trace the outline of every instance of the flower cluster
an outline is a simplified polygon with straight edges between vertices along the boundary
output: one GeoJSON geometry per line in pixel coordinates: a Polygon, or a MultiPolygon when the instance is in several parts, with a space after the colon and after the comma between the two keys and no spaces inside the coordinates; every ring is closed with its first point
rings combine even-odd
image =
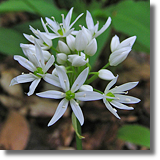
{"type": "Polygon", "coordinates": [[[109,59],[109,63],[97,72],[91,72],[91,67],[89,63],[89,58],[97,52],[97,42],[96,38],[108,28],[111,22],[110,16],[101,29],[98,29],[99,25],[98,21],[95,25],[89,10],[86,14],[86,27],[80,25],[80,30],[76,30],[72,27],[83,14],[81,14],[71,23],[73,8],[71,8],[66,17],[62,13],[62,23],[57,22],[53,16],[52,19],[46,17],[45,21],[41,18],[42,25],[44,29],[44,33],[29,26],[34,35],[30,35],[24,34],[24,37],[32,44],[20,44],[26,58],[16,55],[13,58],[20,63],[24,67],[29,70],[29,73],[24,73],[12,79],[10,86],[21,83],[31,82],[27,95],[30,96],[34,93],[36,88],[41,80],[42,79],[48,83],[49,83],[60,88],[62,90],[51,90],[35,94],[39,97],[57,99],[62,99],[59,104],[55,113],[48,125],[48,126],[52,125],[63,115],[66,110],[69,103],[74,113],[81,125],[84,123],[84,117],[80,105],[80,101],[87,101],[102,100],[109,111],[119,118],[117,111],[115,108],[129,110],[134,109],[124,104],[138,103],[140,100],[136,98],[126,95],[128,90],[129,90],[136,86],[139,82],[130,82],[111,89],[111,87],[117,82],[118,75],[115,77],[111,71],[107,70],[107,66],[115,66],[125,60],[135,42],[136,36],[131,37],[125,40],[120,43],[118,36],[116,34],[111,41],[111,52],[109,59]],[[104,80],[110,81],[105,89],[104,93],[94,88],[89,84],[98,77],[104,80]],[[53,48],[52,41],[54,39],[58,39],[57,47],[53,48]],[[50,48],[57,52],[54,56],[50,52],[50,48]],[[51,66],[54,66],[52,73],[47,73],[51,66]],[[93,74],[93,77],[88,76],[93,74]]]}

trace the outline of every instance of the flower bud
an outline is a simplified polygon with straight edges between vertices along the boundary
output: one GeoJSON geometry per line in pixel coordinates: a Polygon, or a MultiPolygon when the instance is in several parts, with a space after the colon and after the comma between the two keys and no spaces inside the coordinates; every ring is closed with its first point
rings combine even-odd
{"type": "Polygon", "coordinates": [[[96,53],[97,49],[97,42],[95,38],[93,39],[92,40],[86,47],[84,51],[84,53],[90,56],[92,56],[96,53]]]}
{"type": "Polygon", "coordinates": [[[61,53],[69,54],[70,53],[70,49],[69,48],[66,44],[67,43],[62,42],[64,41],[59,40],[58,43],[58,48],[61,53]]]}
{"type": "Polygon", "coordinates": [[[87,45],[88,41],[88,40],[85,34],[81,29],[76,36],[75,43],[75,48],[77,51],[81,51],[85,49],[87,45]]]}
{"type": "Polygon", "coordinates": [[[84,66],[87,62],[88,64],[88,60],[89,59],[85,60],[85,54],[81,52],[81,55],[80,56],[78,55],[73,54],[75,55],[69,55],[68,58],[68,62],[69,60],[72,64],[72,66],[79,67],[80,66],[84,66]]]}
{"type": "Polygon", "coordinates": [[[109,58],[109,62],[111,66],[116,66],[126,59],[126,58],[131,50],[134,43],[136,39],[136,36],[131,37],[125,40],[120,43],[119,41],[119,37],[115,35],[112,39],[111,42],[111,50],[112,52],[109,58]]]}
{"type": "Polygon", "coordinates": [[[106,69],[102,69],[98,71],[99,75],[98,73],[98,77],[104,80],[111,80],[115,78],[115,77],[112,72],[106,69]]]}
{"type": "Polygon", "coordinates": [[[64,53],[59,53],[55,56],[57,57],[57,62],[60,64],[64,64],[67,60],[67,55],[64,53]]]}
{"type": "Polygon", "coordinates": [[[79,91],[93,91],[93,87],[90,85],[82,85],[79,89],[79,91]]]}
{"type": "Polygon", "coordinates": [[[66,38],[67,44],[72,51],[75,51],[75,37],[71,35],[68,35],[66,38]]]}

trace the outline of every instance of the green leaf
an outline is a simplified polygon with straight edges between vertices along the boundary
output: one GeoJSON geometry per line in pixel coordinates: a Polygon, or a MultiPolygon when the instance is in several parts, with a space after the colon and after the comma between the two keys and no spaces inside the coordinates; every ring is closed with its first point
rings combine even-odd
{"type": "Polygon", "coordinates": [[[61,18],[61,13],[60,11],[54,4],[47,0],[8,0],[10,1],[6,1],[2,3],[1,2],[0,9],[0,13],[11,12],[24,11],[36,14],[38,14],[38,15],[43,17],[48,16],[50,17],[54,15],[59,15],[59,18],[61,18]]]}
{"type": "Polygon", "coordinates": [[[133,143],[139,145],[143,146],[150,147],[150,130],[147,128],[143,126],[137,125],[126,125],[124,126],[119,129],[117,137],[122,140],[133,143]]]}
{"type": "Polygon", "coordinates": [[[22,51],[20,47],[20,43],[27,43],[27,40],[18,32],[12,29],[0,28],[0,52],[5,53],[3,54],[13,55],[17,54],[18,55],[22,55],[22,51]]]}
{"type": "Polygon", "coordinates": [[[19,1],[15,0],[8,0],[10,1],[5,1],[0,4],[0,13],[10,12],[25,11],[34,13],[34,10],[28,6],[28,5],[23,2],[23,0],[17,0],[19,1]]]}
{"type": "Polygon", "coordinates": [[[138,1],[138,2],[129,0],[131,1],[121,1],[121,2],[114,6],[112,6],[106,9],[106,13],[107,15],[109,14],[112,18],[112,24],[114,28],[118,31],[122,32],[130,36],[136,35],[137,37],[137,41],[147,48],[147,52],[151,51],[150,50],[150,5],[149,1],[138,1]]]}
{"type": "Polygon", "coordinates": [[[79,140],[80,139],[86,138],[82,136],[78,133],[77,122],[78,121],[74,113],[72,111],[72,124],[77,136],[78,136],[79,140]]]}

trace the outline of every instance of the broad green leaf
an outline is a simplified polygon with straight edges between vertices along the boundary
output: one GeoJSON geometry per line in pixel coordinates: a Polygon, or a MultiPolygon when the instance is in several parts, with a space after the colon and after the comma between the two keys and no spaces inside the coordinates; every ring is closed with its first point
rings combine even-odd
{"type": "Polygon", "coordinates": [[[48,16],[50,17],[54,15],[59,15],[59,17],[61,16],[61,12],[60,11],[54,4],[47,0],[8,0],[10,1],[6,1],[0,4],[0,13],[11,12],[24,11],[33,13],[43,17],[48,16]]]}
{"type": "Polygon", "coordinates": [[[27,5],[27,4],[22,1],[24,0],[8,0],[10,1],[5,1],[1,3],[0,4],[0,13],[13,12],[21,11],[25,11],[34,13],[34,10],[27,5]]]}
{"type": "MultiPolygon", "coordinates": [[[[93,12],[95,16],[105,18],[109,16],[111,16],[112,20],[112,27],[119,32],[121,32],[126,34],[129,36],[131,36],[136,35],[137,37],[136,43],[138,40],[139,46],[141,45],[143,46],[142,50],[144,47],[146,52],[146,49],[149,54],[150,50],[150,5],[149,1],[138,1],[126,0],[120,2],[115,5],[112,5],[104,9],[100,10],[96,10],[93,12]]],[[[141,49],[142,48],[136,47],[137,48],[141,49]]],[[[135,42],[135,44],[134,47],[136,44],[135,42]]]]}
{"type": "Polygon", "coordinates": [[[12,29],[0,28],[0,52],[5,54],[12,55],[18,54],[16,55],[22,54],[22,51],[20,47],[20,43],[27,43],[27,40],[18,32],[12,29]]]}
{"type": "Polygon", "coordinates": [[[124,126],[123,126],[119,129],[117,137],[120,139],[124,140],[125,141],[133,143],[139,145],[143,146],[150,147],[150,130],[147,128],[143,126],[137,125],[126,125],[124,126]]]}
{"type": "Polygon", "coordinates": [[[78,132],[77,123],[77,119],[74,113],[72,111],[72,124],[77,136],[80,138],[78,139],[82,139],[86,137],[81,136],[78,132]]]}

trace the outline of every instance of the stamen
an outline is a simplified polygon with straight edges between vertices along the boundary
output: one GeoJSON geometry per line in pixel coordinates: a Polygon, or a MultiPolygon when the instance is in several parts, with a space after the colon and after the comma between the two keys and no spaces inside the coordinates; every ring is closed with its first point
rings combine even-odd
{"type": "Polygon", "coordinates": [[[63,81],[66,83],[66,80],[63,81]]]}
{"type": "Polygon", "coordinates": [[[128,94],[128,91],[126,91],[125,94],[128,94]]]}
{"type": "Polygon", "coordinates": [[[78,105],[78,103],[76,102],[77,107],[78,105]]]}
{"type": "Polygon", "coordinates": [[[118,98],[117,96],[116,99],[120,100],[119,96],[118,98]]]}
{"type": "Polygon", "coordinates": [[[86,95],[87,94],[82,95],[85,97],[86,95]]]}
{"type": "Polygon", "coordinates": [[[52,16],[51,18],[54,20],[55,20],[55,17],[52,16]]]}
{"type": "Polygon", "coordinates": [[[61,93],[62,97],[64,94],[65,93],[61,93]]]}
{"type": "Polygon", "coordinates": [[[22,72],[22,76],[24,73],[25,72],[22,72]]]}
{"type": "Polygon", "coordinates": [[[65,108],[65,106],[62,106],[62,108],[65,108]]]}
{"type": "Polygon", "coordinates": [[[76,84],[77,87],[79,84],[76,84]]]}

